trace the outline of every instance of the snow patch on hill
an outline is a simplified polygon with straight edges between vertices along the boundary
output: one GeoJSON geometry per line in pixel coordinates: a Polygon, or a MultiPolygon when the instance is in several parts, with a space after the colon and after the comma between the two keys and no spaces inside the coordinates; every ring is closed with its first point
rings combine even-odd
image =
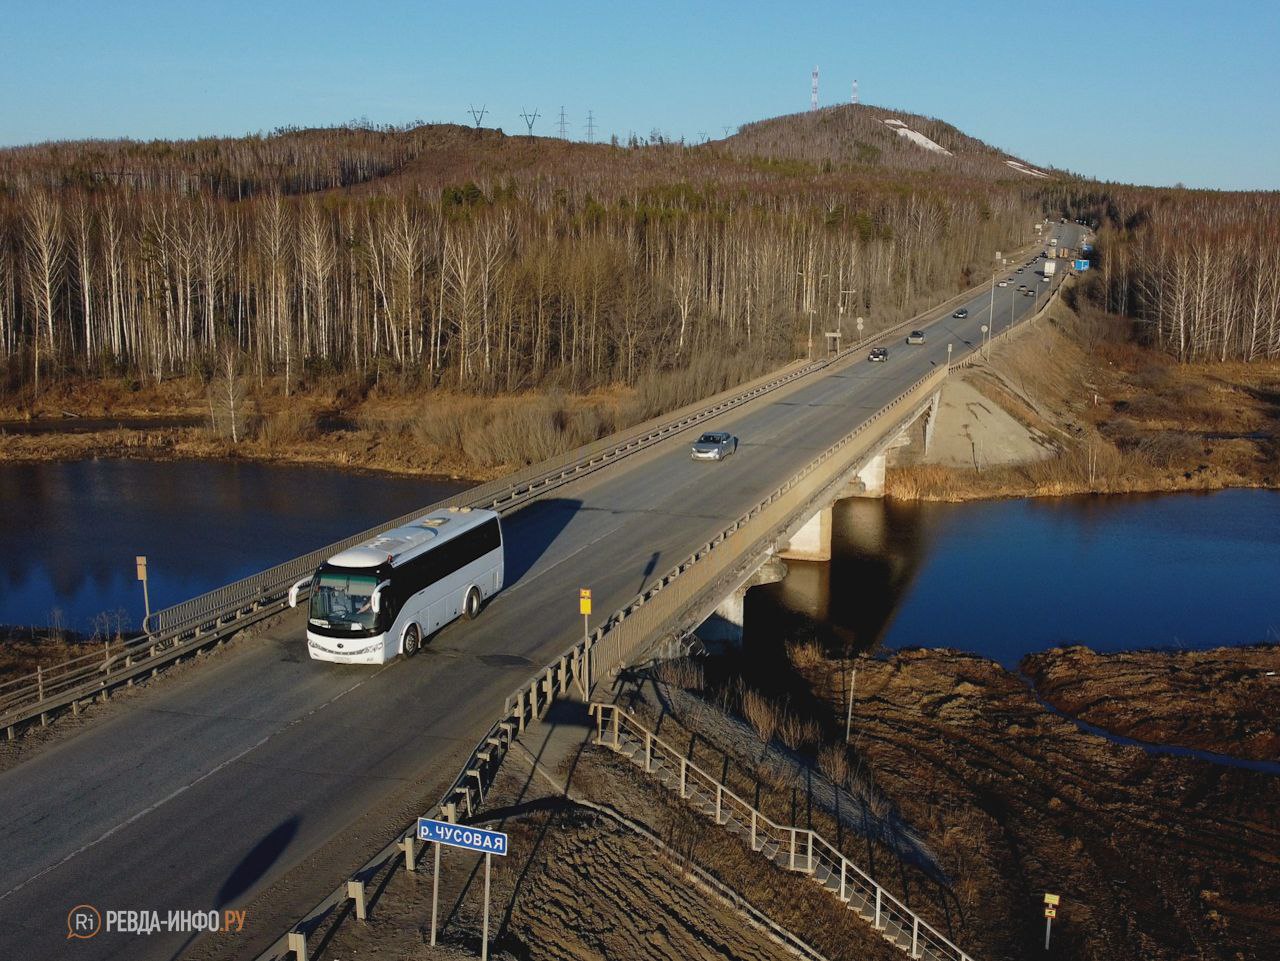
{"type": "Polygon", "coordinates": [[[1047,179],[1050,176],[1044,172],[1028,166],[1016,160],[1005,160],[1005,164],[1018,172],[1039,178],[1047,179]]]}
{"type": "Polygon", "coordinates": [[[909,128],[904,122],[893,118],[883,120],[884,124],[894,130],[901,136],[926,149],[946,155],[951,156],[951,152],[922,134],[909,128]]]}

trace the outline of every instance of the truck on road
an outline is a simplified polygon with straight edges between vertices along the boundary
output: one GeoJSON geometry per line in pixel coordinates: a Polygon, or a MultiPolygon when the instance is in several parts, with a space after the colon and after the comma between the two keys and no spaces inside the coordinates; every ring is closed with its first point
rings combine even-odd
{"type": "Polygon", "coordinates": [[[1056,271],[1056,260],[1052,259],[1046,259],[1042,271],[1044,281],[1049,282],[1056,271]]]}

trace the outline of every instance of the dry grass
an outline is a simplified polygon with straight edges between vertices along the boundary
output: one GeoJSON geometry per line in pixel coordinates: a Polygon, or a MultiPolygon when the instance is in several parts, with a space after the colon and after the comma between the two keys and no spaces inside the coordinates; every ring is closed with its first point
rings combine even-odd
{"type": "Polygon", "coordinates": [[[690,658],[677,658],[663,661],[657,666],[656,673],[658,679],[664,683],[684,690],[699,691],[704,687],[704,674],[702,664],[690,658]]]}
{"type": "Polygon", "coordinates": [[[779,717],[776,705],[763,695],[749,688],[742,691],[740,699],[740,707],[742,715],[753,728],[762,741],[770,742],[778,728],[779,717]]]}
{"type": "Polygon", "coordinates": [[[788,658],[793,667],[799,670],[803,670],[815,668],[823,663],[826,659],[821,647],[816,641],[811,639],[788,642],[786,648],[788,658]]]}
{"type": "Polygon", "coordinates": [[[313,411],[301,405],[290,405],[263,418],[258,427],[257,437],[269,447],[278,447],[313,440],[317,435],[317,420],[313,411]]]}

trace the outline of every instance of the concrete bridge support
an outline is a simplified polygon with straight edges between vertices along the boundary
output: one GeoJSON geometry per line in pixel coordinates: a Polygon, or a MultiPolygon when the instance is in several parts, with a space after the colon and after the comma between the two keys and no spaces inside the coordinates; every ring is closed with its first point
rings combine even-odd
{"type": "Polygon", "coordinates": [[[828,506],[816,514],[792,536],[787,546],[777,555],[784,560],[827,561],[831,560],[832,518],[832,507],[828,506]]]}
{"type": "Polygon", "coordinates": [[[778,582],[785,578],[787,571],[786,564],[776,557],[770,557],[748,580],[722,601],[715,611],[695,632],[707,647],[741,648],[745,619],[745,597],[748,590],[753,587],[778,582]]]}

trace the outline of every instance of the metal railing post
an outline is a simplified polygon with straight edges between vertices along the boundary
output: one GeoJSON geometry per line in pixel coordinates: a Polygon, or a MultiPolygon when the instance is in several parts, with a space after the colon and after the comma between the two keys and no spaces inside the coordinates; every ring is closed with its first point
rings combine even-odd
{"type": "Polygon", "coordinates": [[[722,824],[722,807],[723,785],[717,782],[716,792],[715,815],[715,821],[717,825],[722,824]]]}
{"type": "Polygon", "coordinates": [[[814,874],[813,853],[814,831],[808,830],[807,865],[807,870],[809,874],[814,874]]]}
{"type": "Polygon", "coordinates": [[[882,889],[877,883],[875,886],[875,900],[874,923],[874,927],[878,929],[883,928],[881,916],[882,908],[882,889]]]}
{"type": "Polygon", "coordinates": [[[790,830],[790,847],[789,868],[794,871],[795,868],[796,840],[796,830],[793,826],[790,830]]]}
{"type": "Polygon", "coordinates": [[[652,769],[652,734],[646,730],[645,735],[645,773],[651,773],[652,769]]]}
{"type": "Polygon", "coordinates": [[[751,815],[751,824],[750,845],[753,852],[757,851],[757,813],[756,809],[752,808],[751,815]]]}
{"type": "Polygon", "coordinates": [[[687,798],[686,788],[687,780],[687,759],[682,756],[680,770],[680,797],[682,800],[687,798]]]}
{"type": "Polygon", "coordinates": [[[840,892],[839,896],[842,901],[847,901],[846,894],[846,872],[847,862],[842,856],[841,860],[840,883],[840,892]]]}
{"type": "Polygon", "coordinates": [[[613,732],[614,750],[620,750],[620,710],[615,706],[613,709],[613,732]]]}
{"type": "Polygon", "coordinates": [[[918,916],[913,915],[912,941],[911,958],[919,958],[918,942],[919,926],[919,920],[918,916]]]}

